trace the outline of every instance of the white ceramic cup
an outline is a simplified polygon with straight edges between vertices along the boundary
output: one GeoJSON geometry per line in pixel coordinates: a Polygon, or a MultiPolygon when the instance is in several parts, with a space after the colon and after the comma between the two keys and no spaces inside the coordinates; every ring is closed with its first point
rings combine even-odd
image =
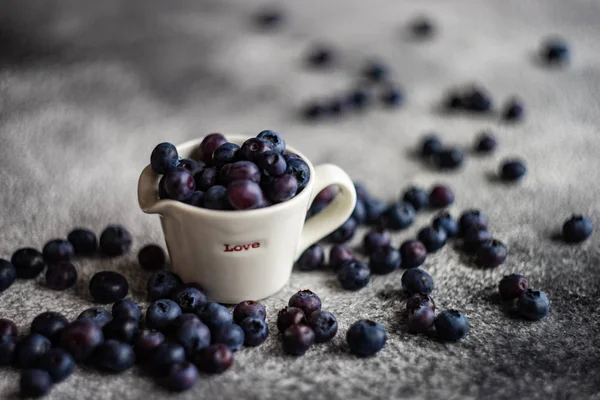
{"type": "MultiPolygon", "coordinates": [[[[246,300],[257,300],[265,298],[279,291],[289,279],[294,262],[306,248],[327,235],[344,223],[353,211],[356,201],[356,193],[350,177],[339,167],[329,164],[314,167],[306,157],[288,146],[288,151],[299,154],[309,166],[311,175],[308,183],[302,192],[290,200],[264,208],[245,211],[225,211],[205,209],[172,200],[160,200],[158,196],[158,183],[160,176],[154,173],[149,165],[142,171],[138,184],[138,199],[141,210],[149,214],[159,214],[173,269],[185,281],[199,282],[210,300],[228,304],[233,304],[246,300]],[[338,185],[340,190],[334,201],[318,214],[305,221],[308,209],[317,194],[328,185],[338,185]]],[[[201,138],[176,146],[181,158],[188,158],[201,142],[201,138]]],[[[240,145],[249,138],[241,136],[227,136],[229,141],[240,145]]]]}

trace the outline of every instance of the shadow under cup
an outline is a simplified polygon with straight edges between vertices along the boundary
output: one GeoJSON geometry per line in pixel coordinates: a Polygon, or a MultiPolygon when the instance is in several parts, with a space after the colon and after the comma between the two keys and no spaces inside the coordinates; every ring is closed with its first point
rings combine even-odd
{"type": "MultiPolygon", "coordinates": [[[[269,296],[280,290],[289,279],[294,262],[305,249],[337,228],[352,214],[356,200],[356,194],[351,180],[345,172],[335,165],[327,164],[315,167],[301,154],[288,146],[288,151],[299,154],[309,165],[311,176],[309,182],[302,192],[290,200],[264,208],[245,211],[224,211],[204,209],[172,200],[159,200],[157,187],[160,176],[154,173],[148,165],[140,176],[138,187],[138,199],[141,209],[148,214],[160,214],[162,227],[174,271],[185,281],[198,282],[205,290],[207,296],[210,300],[233,305],[245,300],[258,300],[269,296]],[[317,193],[328,185],[338,185],[340,190],[334,201],[320,213],[305,221],[307,211],[317,193]]],[[[202,138],[176,146],[182,158],[189,157],[201,142],[202,138]]],[[[228,136],[229,141],[240,145],[249,138],[240,136],[228,136]]]]}

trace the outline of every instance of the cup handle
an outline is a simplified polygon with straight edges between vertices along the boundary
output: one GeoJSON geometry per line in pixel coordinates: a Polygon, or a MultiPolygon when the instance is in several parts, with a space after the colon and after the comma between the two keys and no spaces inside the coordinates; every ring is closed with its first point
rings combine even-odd
{"type": "Polygon", "coordinates": [[[159,202],[156,183],[157,179],[157,175],[152,170],[149,164],[142,172],[138,181],[138,203],[143,212],[150,214],[160,213],[163,208],[159,202]]]}
{"type": "Polygon", "coordinates": [[[296,254],[296,259],[300,256],[304,250],[336,229],[341,225],[349,218],[353,211],[356,203],[356,192],[353,183],[348,174],[339,167],[331,164],[324,164],[315,167],[315,182],[313,187],[309,205],[313,202],[318,193],[326,187],[330,185],[338,185],[340,190],[335,199],[316,215],[310,218],[305,222],[300,241],[296,254]]]}

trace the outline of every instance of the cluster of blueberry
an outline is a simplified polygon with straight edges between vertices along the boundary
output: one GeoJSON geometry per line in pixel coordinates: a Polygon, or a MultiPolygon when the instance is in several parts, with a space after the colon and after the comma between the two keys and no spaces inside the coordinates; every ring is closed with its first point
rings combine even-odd
{"type": "Polygon", "coordinates": [[[415,333],[426,334],[434,327],[438,338],[444,341],[456,341],[467,335],[469,331],[469,324],[465,315],[459,311],[451,309],[442,312],[435,316],[436,305],[428,292],[416,292],[406,301],[406,306],[407,324],[410,330],[415,333]]]}
{"type": "Polygon", "coordinates": [[[499,294],[506,307],[510,310],[516,310],[518,314],[524,318],[535,321],[544,318],[549,312],[549,300],[545,292],[529,288],[528,280],[523,276],[518,274],[513,274],[503,277],[499,284],[498,289],[499,294]]]}
{"type": "MultiPolygon", "coordinates": [[[[450,112],[464,111],[474,113],[489,113],[493,111],[494,103],[487,90],[474,84],[465,88],[451,89],[446,95],[443,101],[444,110],[450,112]]],[[[522,120],[525,115],[524,107],[521,101],[517,97],[513,97],[506,101],[502,108],[501,115],[502,120],[506,122],[516,122],[522,120]]]]}
{"type": "Polygon", "coordinates": [[[194,206],[217,210],[247,210],[265,207],[291,199],[303,190],[310,180],[310,170],[306,162],[297,154],[286,152],[286,143],[280,135],[270,130],[264,130],[255,138],[248,139],[241,146],[228,142],[222,134],[214,133],[206,136],[195,153],[195,159],[180,159],[177,150],[173,144],[165,142],[156,146],[151,155],[151,166],[154,172],[163,175],[159,181],[158,192],[160,198],[180,201],[194,206]]]}

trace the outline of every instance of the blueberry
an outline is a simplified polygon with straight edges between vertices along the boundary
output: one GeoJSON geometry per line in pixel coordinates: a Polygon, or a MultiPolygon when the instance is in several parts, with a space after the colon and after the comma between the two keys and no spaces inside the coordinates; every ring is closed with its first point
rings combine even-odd
{"type": "Polygon", "coordinates": [[[376,225],[380,223],[383,215],[387,211],[388,207],[387,203],[381,200],[373,198],[371,198],[364,201],[365,208],[366,214],[366,222],[371,225],[376,225]]]}
{"type": "Polygon", "coordinates": [[[283,11],[279,9],[273,8],[268,8],[260,11],[255,17],[255,21],[258,26],[262,29],[274,29],[278,27],[285,21],[285,17],[283,11]]]}
{"type": "Polygon", "coordinates": [[[337,272],[337,277],[342,287],[347,290],[357,290],[366,286],[370,279],[370,269],[363,263],[357,260],[344,262],[337,272]]]}
{"type": "Polygon", "coordinates": [[[383,104],[389,107],[398,107],[402,105],[404,101],[404,95],[401,89],[397,87],[391,86],[382,91],[380,99],[383,104]]]}
{"type": "Polygon", "coordinates": [[[122,255],[128,252],[132,243],[132,238],[130,233],[123,227],[119,225],[108,225],[102,233],[100,237],[100,248],[104,254],[114,257],[122,255]]]}
{"type": "Polygon", "coordinates": [[[214,152],[213,157],[213,163],[215,167],[219,169],[225,165],[237,161],[238,154],[237,153],[240,148],[237,144],[227,142],[218,147],[214,152]]]}
{"type": "Polygon", "coordinates": [[[325,256],[323,248],[317,244],[315,244],[306,249],[299,258],[296,262],[296,269],[304,271],[309,271],[323,268],[325,260],[325,256]]]}
{"type": "Polygon", "coordinates": [[[211,335],[213,345],[219,343],[227,345],[232,351],[236,351],[240,349],[244,342],[245,341],[244,332],[240,326],[234,323],[230,323],[221,325],[214,330],[212,336],[211,335]]]}
{"type": "Polygon", "coordinates": [[[207,325],[211,330],[211,331],[223,325],[230,324],[233,320],[232,316],[228,309],[222,305],[218,303],[212,302],[207,302],[202,304],[197,308],[196,313],[200,317],[201,321],[207,325]]]}
{"type": "Polygon", "coordinates": [[[456,90],[452,90],[446,93],[445,97],[443,101],[443,106],[446,110],[451,111],[455,111],[461,109],[463,106],[463,95],[456,90]]]}
{"type": "Polygon", "coordinates": [[[186,204],[188,204],[193,206],[198,207],[204,208],[204,199],[205,193],[201,191],[197,190],[196,190],[190,197],[183,202],[186,204]]]}
{"type": "Polygon", "coordinates": [[[370,254],[376,251],[377,249],[391,245],[391,237],[388,231],[381,229],[373,229],[366,234],[363,238],[363,248],[366,254],[370,254]]]}
{"type": "Polygon", "coordinates": [[[104,340],[103,332],[99,325],[90,320],[84,319],[79,319],[66,326],[61,335],[60,347],[68,351],[76,362],[84,361],[90,357],[94,351],[96,347],[100,345],[104,340]]]}
{"type": "Polygon", "coordinates": [[[165,175],[164,188],[168,198],[173,200],[184,201],[190,197],[196,189],[196,185],[194,177],[191,172],[183,168],[175,168],[168,171],[165,175]]]}
{"type": "Polygon", "coordinates": [[[528,288],[528,283],[527,279],[523,276],[518,274],[511,274],[503,277],[499,284],[498,289],[500,295],[503,300],[507,301],[516,299],[520,297],[528,288]]]}
{"type": "Polygon", "coordinates": [[[434,323],[438,337],[444,341],[457,341],[466,336],[469,332],[469,324],[465,315],[457,310],[446,310],[438,314],[434,323]]]}
{"type": "Polygon", "coordinates": [[[135,354],[131,345],[111,339],[108,339],[97,347],[94,353],[94,363],[100,370],[108,372],[119,373],[131,368],[135,362],[135,354]]]}
{"type": "Polygon", "coordinates": [[[74,249],[72,245],[69,241],[61,239],[54,239],[45,244],[43,251],[43,256],[45,261],[50,264],[55,263],[62,261],[69,261],[74,255],[74,249]]]}
{"type": "Polygon", "coordinates": [[[198,317],[193,314],[183,314],[178,318],[180,318],[186,315],[194,315],[194,318],[183,319],[183,322],[175,321],[175,326],[174,337],[184,348],[189,357],[203,348],[211,344],[211,333],[208,327],[198,319],[198,317]]]}
{"type": "Polygon", "coordinates": [[[541,58],[545,61],[547,65],[554,66],[568,64],[570,56],[569,47],[567,43],[563,39],[559,38],[549,38],[544,41],[541,48],[540,53],[541,58]]]}
{"type": "Polygon", "coordinates": [[[259,155],[256,160],[258,166],[261,170],[263,174],[276,177],[280,176],[284,174],[287,168],[287,164],[285,160],[281,154],[275,151],[268,151],[259,155]]]}
{"type": "Polygon", "coordinates": [[[435,27],[431,20],[425,17],[419,17],[411,22],[410,29],[414,37],[421,39],[428,38],[432,36],[435,32],[435,27]]]}
{"type": "Polygon", "coordinates": [[[206,303],[207,299],[203,292],[196,288],[190,287],[183,287],[182,289],[176,290],[172,296],[172,299],[179,305],[183,313],[193,312],[201,305],[199,304],[206,303]]]}
{"type": "Polygon", "coordinates": [[[168,271],[157,271],[150,276],[147,282],[146,288],[149,302],[165,298],[170,298],[175,291],[182,283],[181,278],[175,273],[168,271]]]}
{"type": "Polygon", "coordinates": [[[17,278],[24,279],[33,279],[39,275],[46,266],[46,264],[41,253],[32,248],[23,248],[18,250],[11,256],[11,262],[15,268],[17,278]]]}
{"type": "Polygon", "coordinates": [[[207,165],[212,165],[213,159],[213,154],[216,149],[227,142],[226,138],[220,133],[211,133],[204,138],[196,152],[196,157],[198,160],[203,162],[207,165]]]}
{"type": "Polygon", "coordinates": [[[415,333],[426,333],[433,326],[435,317],[434,311],[432,309],[425,306],[421,307],[409,313],[408,316],[407,323],[410,330],[415,333]]]}
{"type": "Polygon", "coordinates": [[[68,324],[68,320],[62,314],[55,312],[47,311],[36,316],[33,320],[30,327],[30,332],[39,334],[47,338],[55,345],[59,343],[62,332],[68,324]]]}
{"type": "Polygon", "coordinates": [[[196,354],[194,358],[194,362],[201,371],[208,373],[222,373],[231,367],[233,360],[233,354],[229,347],[223,344],[215,344],[205,348],[196,354]]]}
{"type": "Polygon", "coordinates": [[[12,336],[16,337],[18,333],[18,329],[15,323],[12,321],[8,319],[4,318],[0,318],[0,337],[12,336]]]}
{"type": "Polygon", "coordinates": [[[399,230],[404,229],[408,227],[413,223],[415,216],[416,211],[412,204],[408,202],[404,201],[400,201],[395,203],[388,208],[385,214],[385,223],[388,228],[394,230],[399,230]]]}
{"type": "Polygon", "coordinates": [[[339,192],[338,186],[334,185],[330,185],[321,190],[315,197],[314,202],[328,204],[332,202],[335,198],[339,192]]]}
{"type": "Polygon", "coordinates": [[[403,195],[403,200],[409,203],[413,206],[415,211],[421,210],[429,206],[429,195],[425,189],[418,187],[412,186],[405,191],[403,195]]]}
{"type": "Polygon", "coordinates": [[[267,194],[269,198],[272,202],[277,203],[285,201],[290,199],[294,197],[298,191],[298,182],[294,175],[287,173],[283,175],[274,179],[267,187],[267,194]]]}
{"type": "Polygon", "coordinates": [[[366,187],[363,183],[357,182],[353,182],[357,197],[357,199],[364,201],[368,200],[371,197],[366,187]]]}
{"type": "Polygon", "coordinates": [[[482,132],[477,136],[475,141],[474,148],[475,152],[480,153],[490,153],[495,150],[497,146],[497,142],[495,138],[490,134],[486,132],[482,132]]]}
{"type": "Polygon", "coordinates": [[[15,267],[12,263],[4,259],[0,259],[0,292],[2,292],[8,288],[13,284],[16,279],[17,275],[15,267]]]}
{"type": "Polygon", "coordinates": [[[233,319],[235,323],[239,324],[245,319],[250,317],[253,318],[258,318],[264,320],[266,319],[266,310],[264,305],[255,301],[244,301],[235,306],[233,313],[233,319]]]}
{"type": "Polygon", "coordinates": [[[112,320],[112,315],[105,309],[101,307],[93,307],[85,310],[78,315],[77,320],[88,320],[96,324],[101,328],[105,325],[112,320]]]}
{"type": "Polygon", "coordinates": [[[399,268],[400,268],[402,261],[401,256],[398,250],[391,246],[385,246],[379,248],[375,251],[370,254],[369,261],[369,267],[372,273],[377,274],[387,274],[392,272],[399,268]]]}
{"type": "Polygon", "coordinates": [[[428,253],[433,253],[439,250],[446,244],[447,240],[447,235],[445,230],[441,229],[437,229],[430,226],[428,226],[421,229],[418,233],[418,240],[424,244],[426,248],[428,253]]]}
{"type": "Polygon", "coordinates": [[[356,221],[350,217],[337,229],[327,236],[326,240],[333,243],[343,243],[351,240],[355,233],[358,226],[356,221]]]}
{"type": "Polygon", "coordinates": [[[465,156],[463,151],[455,147],[449,147],[441,150],[441,151],[434,155],[433,160],[434,164],[440,169],[445,170],[457,169],[463,164],[465,156]]]}
{"type": "Polygon", "coordinates": [[[67,378],[73,371],[75,367],[75,363],[71,355],[63,349],[57,348],[51,349],[42,356],[39,361],[39,368],[49,373],[54,383],[60,382],[67,378]]]}
{"type": "Polygon", "coordinates": [[[264,130],[257,135],[257,138],[262,139],[268,142],[272,150],[282,155],[286,152],[286,144],[283,138],[279,134],[274,131],[270,130],[264,130]]]}
{"type": "Polygon", "coordinates": [[[421,142],[420,147],[420,154],[424,157],[428,157],[437,154],[443,150],[443,146],[438,136],[434,135],[435,134],[431,134],[424,137],[421,142]]]}
{"type": "Polygon", "coordinates": [[[420,269],[416,268],[411,268],[404,272],[401,279],[402,285],[404,291],[411,295],[418,293],[430,294],[434,288],[434,283],[432,277],[424,271],[420,269]]]}
{"type": "Polygon", "coordinates": [[[292,325],[283,332],[283,349],[285,353],[296,356],[302,355],[315,343],[315,333],[311,328],[305,325],[292,325]]]}
{"type": "Polygon", "coordinates": [[[259,167],[254,162],[246,161],[238,161],[231,164],[227,164],[220,170],[218,180],[220,184],[227,185],[238,180],[248,180],[257,183],[261,183],[261,173],[259,167]]]}
{"type": "Polygon", "coordinates": [[[257,183],[247,180],[238,180],[229,184],[227,188],[227,199],[234,209],[239,210],[247,210],[259,208],[263,202],[264,197],[261,188],[257,183]]]}
{"type": "Polygon", "coordinates": [[[161,331],[165,331],[169,324],[171,324],[182,312],[180,307],[173,301],[169,299],[160,299],[151,303],[146,312],[145,320],[146,322],[146,326],[151,329],[155,329],[161,331]]]}
{"type": "Polygon", "coordinates": [[[135,303],[131,300],[127,299],[122,299],[114,303],[112,307],[112,314],[113,318],[117,319],[121,319],[132,318],[139,321],[141,317],[141,308],[135,303]]]}
{"type": "Polygon", "coordinates": [[[335,245],[331,247],[329,255],[329,267],[336,271],[340,268],[343,263],[354,259],[354,255],[352,249],[346,246],[342,245],[335,245]]]}
{"type": "Polygon", "coordinates": [[[112,303],[125,297],[126,297],[129,290],[129,285],[127,279],[122,275],[113,271],[102,271],[95,274],[90,281],[89,286],[89,290],[92,297],[96,302],[103,303],[112,303]]]}
{"type": "Polygon", "coordinates": [[[451,188],[445,185],[435,185],[431,190],[429,194],[429,206],[433,208],[443,208],[447,207],[453,203],[455,198],[454,193],[451,188]]]}
{"type": "Polygon", "coordinates": [[[51,376],[45,371],[38,369],[25,369],[21,374],[19,383],[21,396],[27,398],[36,398],[41,397],[49,393],[53,385],[51,376]]]}
{"type": "Polygon", "coordinates": [[[9,366],[13,363],[16,351],[17,345],[15,336],[2,336],[0,339],[0,366],[9,366]]]}
{"type": "Polygon", "coordinates": [[[22,339],[18,344],[16,349],[15,358],[18,366],[24,368],[30,368],[37,367],[40,357],[53,347],[49,339],[37,333],[31,333],[30,335],[22,339]]]}
{"type": "Polygon", "coordinates": [[[54,290],[65,290],[75,285],[78,277],[77,271],[73,264],[67,261],[64,261],[55,263],[48,266],[45,276],[47,287],[54,290]]]}
{"type": "MultiPolygon", "coordinates": [[[[218,179],[219,173],[216,167],[211,167],[207,166],[198,170],[197,170],[193,176],[196,191],[205,191],[216,184],[218,179]]],[[[187,199],[183,199],[184,201],[187,199]]]]}
{"type": "Polygon", "coordinates": [[[506,246],[500,241],[495,239],[483,241],[476,251],[476,262],[479,266],[491,268],[496,267],[502,264],[506,260],[508,253],[506,246]]]}
{"type": "Polygon", "coordinates": [[[428,308],[435,312],[435,304],[433,299],[428,295],[424,293],[415,293],[407,300],[406,307],[407,314],[410,314],[423,307],[428,308]]]}
{"type": "Polygon", "coordinates": [[[139,331],[139,320],[134,318],[126,317],[128,318],[114,318],[103,327],[103,332],[105,339],[112,339],[117,340],[121,342],[128,343],[132,343],[134,339],[137,335],[139,331]]]}
{"type": "Polygon", "coordinates": [[[316,311],[320,311],[322,304],[320,298],[314,293],[310,290],[301,290],[296,293],[289,298],[288,307],[295,307],[301,309],[307,317],[316,311]]]}
{"type": "Polygon", "coordinates": [[[362,200],[358,199],[357,199],[353,213],[352,213],[350,218],[354,219],[357,223],[359,225],[366,223],[367,219],[367,213],[365,204],[362,200]]]}
{"type": "Polygon", "coordinates": [[[523,119],[524,115],[524,107],[522,103],[519,99],[513,98],[506,103],[502,112],[502,117],[505,121],[512,122],[518,121],[523,119]]]}
{"type": "Polygon", "coordinates": [[[351,352],[352,353],[360,357],[372,356],[381,350],[385,345],[387,338],[386,332],[382,325],[370,320],[359,320],[354,323],[351,326],[347,331],[346,340],[351,352]]]}
{"type": "Polygon", "coordinates": [[[290,174],[294,176],[298,183],[298,193],[301,192],[308,183],[310,179],[310,169],[307,163],[303,159],[297,159],[287,160],[287,165],[286,174],[290,174]]]}
{"type": "Polygon", "coordinates": [[[593,230],[593,224],[589,218],[581,215],[573,215],[571,218],[564,222],[562,230],[562,236],[564,241],[568,243],[579,243],[584,241],[592,234],[593,230]]]}
{"type": "Polygon", "coordinates": [[[427,255],[427,250],[424,244],[417,240],[409,240],[402,243],[400,247],[400,253],[402,260],[402,266],[405,268],[413,268],[417,267],[421,265],[425,262],[427,255]]]}
{"type": "Polygon", "coordinates": [[[546,316],[549,312],[549,300],[545,292],[528,288],[517,300],[517,310],[522,317],[534,321],[539,320],[546,316]]]}
{"type": "Polygon", "coordinates": [[[308,54],[306,60],[308,65],[312,67],[319,68],[327,67],[331,65],[335,57],[332,48],[323,44],[319,44],[314,46],[308,54]]]}
{"type": "Polygon", "coordinates": [[[209,189],[205,193],[204,200],[204,204],[206,208],[210,209],[219,210],[231,210],[232,208],[228,200],[227,195],[227,188],[219,185],[215,185],[209,189]]]}
{"type": "Polygon", "coordinates": [[[512,182],[517,181],[524,177],[527,173],[527,169],[523,161],[518,159],[510,159],[504,160],[501,164],[499,174],[501,179],[506,182],[512,182]]]}
{"type": "Polygon", "coordinates": [[[277,321],[277,327],[280,333],[282,333],[288,328],[293,325],[306,324],[306,317],[304,313],[300,308],[294,307],[285,307],[278,312],[277,321]]]}
{"type": "Polygon", "coordinates": [[[147,361],[151,357],[154,352],[154,350],[164,343],[166,339],[163,333],[156,331],[140,331],[136,336],[133,343],[135,354],[136,352],[136,359],[140,361],[147,361]]]}
{"type": "Polygon", "coordinates": [[[486,229],[481,229],[476,226],[471,228],[465,233],[463,241],[463,250],[468,253],[476,253],[481,245],[485,242],[493,239],[492,234],[486,229]]]}
{"type": "Polygon", "coordinates": [[[373,82],[380,82],[386,79],[389,75],[389,71],[387,67],[382,63],[378,61],[370,61],[365,66],[362,72],[363,76],[373,82]]]}
{"type": "Polygon", "coordinates": [[[462,103],[462,107],[466,110],[477,113],[485,113],[491,111],[493,106],[493,102],[490,96],[483,88],[474,86],[463,94],[462,103]]]}
{"type": "Polygon", "coordinates": [[[148,361],[148,366],[151,371],[152,372],[157,375],[164,375],[169,369],[171,365],[185,361],[185,352],[184,347],[178,344],[166,342],[157,346],[154,350],[148,361]]]}
{"type": "Polygon", "coordinates": [[[263,343],[267,339],[269,332],[268,325],[265,320],[260,318],[254,317],[248,317],[241,321],[240,326],[244,333],[244,344],[247,346],[257,346],[263,343]]]}
{"type": "Polygon", "coordinates": [[[78,228],[73,230],[68,234],[67,239],[71,244],[74,250],[75,254],[80,255],[89,255],[94,254],[97,249],[98,245],[98,241],[96,235],[88,229],[78,228]]]}
{"type": "Polygon", "coordinates": [[[195,385],[199,378],[198,370],[195,365],[187,361],[182,361],[170,365],[165,375],[161,379],[161,384],[170,391],[177,392],[183,392],[190,389],[195,385]]]}
{"type": "Polygon", "coordinates": [[[307,324],[313,331],[315,335],[315,343],[323,343],[328,341],[332,339],[336,334],[338,330],[338,324],[336,319],[332,313],[325,311],[317,311],[312,313],[308,319],[307,324]]]}
{"type": "Polygon", "coordinates": [[[176,148],[172,143],[164,142],[157,145],[152,152],[150,159],[151,166],[153,171],[157,174],[165,174],[169,170],[173,168],[177,167],[179,160],[179,156],[176,148]]]}
{"type": "Polygon", "coordinates": [[[321,119],[325,117],[327,113],[327,108],[322,104],[318,102],[313,100],[305,105],[302,110],[302,114],[305,119],[313,121],[321,119]]]}
{"type": "Polygon", "coordinates": [[[242,159],[249,161],[255,162],[259,155],[267,151],[273,150],[272,143],[265,139],[259,138],[252,138],[245,141],[242,145],[240,149],[239,154],[242,159]]]}
{"type": "Polygon", "coordinates": [[[192,159],[180,159],[177,167],[186,169],[187,170],[193,175],[198,171],[202,168],[201,167],[200,164],[196,161],[192,159]]]}
{"type": "Polygon", "coordinates": [[[440,229],[445,231],[449,239],[458,235],[459,228],[458,227],[458,222],[447,212],[442,212],[437,214],[432,221],[432,227],[439,230],[440,229]]]}
{"type": "Polygon", "coordinates": [[[346,99],[338,97],[335,97],[328,99],[325,105],[326,111],[330,116],[334,117],[338,117],[345,113],[349,110],[349,105],[346,99]]]}
{"type": "Polygon", "coordinates": [[[478,210],[471,209],[463,212],[460,217],[458,222],[460,235],[464,235],[470,228],[487,229],[488,225],[488,220],[487,216],[478,210]]]}

